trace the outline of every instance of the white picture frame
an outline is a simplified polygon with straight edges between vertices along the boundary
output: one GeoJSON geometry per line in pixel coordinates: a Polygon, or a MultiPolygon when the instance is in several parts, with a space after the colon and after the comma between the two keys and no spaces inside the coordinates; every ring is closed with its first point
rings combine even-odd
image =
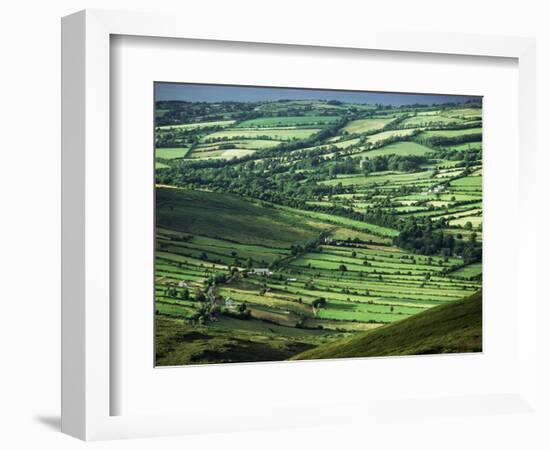
{"type": "MultiPolygon", "coordinates": [[[[518,119],[520,157],[518,195],[523,225],[535,227],[533,186],[530,174],[535,173],[535,44],[533,39],[446,34],[340,29],[339,33],[327,35],[321,27],[310,26],[305,34],[303,29],[271,27],[258,23],[227,24],[213,29],[204,27],[202,22],[169,15],[87,10],[65,17],[62,23],[62,147],[62,432],[86,440],[143,437],[205,432],[241,430],[326,423],[376,415],[373,405],[349,403],[322,408],[317,405],[305,405],[301,408],[280,406],[277,414],[242,411],[231,420],[224,420],[223,415],[200,415],[188,410],[172,414],[112,415],[111,397],[114,386],[111,381],[111,334],[115,326],[110,319],[111,197],[110,185],[117,174],[110,169],[110,66],[111,62],[110,41],[112,35],[291,45],[337,49],[363,49],[384,51],[508,58],[517,60],[519,80],[518,119]]],[[[518,266],[518,277],[533,283],[525,288],[518,315],[520,374],[516,391],[489,396],[475,395],[464,398],[431,399],[445,416],[450,410],[464,415],[497,413],[504,405],[519,413],[536,407],[536,321],[528,312],[536,309],[535,270],[536,237],[535,233],[523,236],[517,257],[531,263],[518,266]]],[[[377,403],[378,414],[389,414],[392,405],[377,403]]],[[[407,407],[411,414],[427,405],[412,401],[407,407]]]]}

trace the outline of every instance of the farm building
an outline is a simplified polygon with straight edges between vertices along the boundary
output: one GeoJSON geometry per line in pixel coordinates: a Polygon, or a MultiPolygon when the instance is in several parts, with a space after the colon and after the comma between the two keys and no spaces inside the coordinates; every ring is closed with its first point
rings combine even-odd
{"type": "Polygon", "coordinates": [[[440,185],[438,185],[433,188],[428,190],[428,193],[440,193],[444,190],[444,186],[440,185]]]}
{"type": "Polygon", "coordinates": [[[269,276],[273,274],[273,272],[266,268],[253,268],[252,270],[247,273],[250,275],[267,275],[269,276]]]}

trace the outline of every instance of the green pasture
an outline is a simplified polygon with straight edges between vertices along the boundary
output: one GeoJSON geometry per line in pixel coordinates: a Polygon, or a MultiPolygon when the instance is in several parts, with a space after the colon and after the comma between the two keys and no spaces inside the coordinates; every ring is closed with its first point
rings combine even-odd
{"type": "Polygon", "coordinates": [[[215,132],[207,135],[202,138],[202,142],[209,140],[237,140],[241,138],[256,139],[272,139],[284,141],[299,139],[305,139],[320,131],[318,128],[312,128],[302,129],[300,128],[294,129],[260,128],[256,129],[248,128],[244,129],[230,129],[228,130],[215,132]]]}
{"type": "Polygon", "coordinates": [[[435,136],[440,137],[454,137],[467,135],[482,134],[482,128],[467,128],[465,129],[436,130],[424,131],[421,133],[421,137],[431,137],[435,136]]]}
{"type": "Polygon", "coordinates": [[[393,137],[403,137],[408,136],[414,133],[415,129],[405,129],[403,130],[393,130],[385,131],[368,136],[367,141],[372,143],[376,143],[387,139],[393,137]]]}
{"type": "Polygon", "coordinates": [[[304,223],[302,218],[284,210],[263,207],[231,195],[179,189],[156,188],[156,201],[157,207],[156,214],[157,226],[187,233],[198,234],[215,238],[222,236],[226,239],[245,244],[262,245],[277,247],[287,247],[292,244],[305,242],[317,238],[323,227],[304,223]]]}
{"type": "Polygon", "coordinates": [[[343,131],[352,134],[358,134],[372,131],[377,130],[382,128],[393,120],[392,118],[385,118],[373,119],[367,118],[369,119],[362,119],[354,120],[348,123],[342,130],[343,131]]]}
{"type": "Polygon", "coordinates": [[[460,277],[470,279],[480,276],[482,272],[482,263],[475,263],[461,268],[457,270],[450,273],[450,277],[460,277]]]}
{"type": "Polygon", "coordinates": [[[359,156],[369,158],[392,155],[411,156],[423,156],[432,151],[430,148],[414,142],[408,141],[403,141],[384,146],[380,148],[359,153],[352,156],[356,157],[359,156]]]}
{"type": "Polygon", "coordinates": [[[189,147],[182,147],[180,148],[156,148],[156,152],[155,154],[156,158],[166,159],[170,159],[183,158],[186,156],[189,151],[189,147]]]}
{"type": "Polygon", "coordinates": [[[182,129],[186,130],[207,128],[216,127],[226,127],[236,122],[233,120],[224,120],[220,121],[201,122],[195,123],[189,123],[173,125],[169,125],[156,127],[162,131],[177,130],[182,129]]]}
{"type": "Polygon", "coordinates": [[[254,127],[284,127],[307,126],[311,126],[331,124],[341,119],[337,116],[322,116],[318,115],[316,116],[298,116],[276,117],[265,117],[248,120],[239,123],[237,127],[243,128],[254,127]]]}

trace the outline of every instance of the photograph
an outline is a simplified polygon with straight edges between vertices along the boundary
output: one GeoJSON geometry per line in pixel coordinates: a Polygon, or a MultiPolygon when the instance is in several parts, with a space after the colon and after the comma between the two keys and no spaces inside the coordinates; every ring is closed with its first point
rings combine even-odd
{"type": "Polygon", "coordinates": [[[154,150],[155,229],[154,344],[154,366],[170,366],[470,353],[482,352],[483,97],[432,93],[360,91],[289,87],[222,85],[159,81],[154,83],[154,150]]]}

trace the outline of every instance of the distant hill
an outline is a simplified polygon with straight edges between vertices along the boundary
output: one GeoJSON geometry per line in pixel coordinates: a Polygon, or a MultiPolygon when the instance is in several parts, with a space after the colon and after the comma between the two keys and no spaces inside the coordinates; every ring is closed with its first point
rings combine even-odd
{"type": "Polygon", "coordinates": [[[482,295],[481,291],[472,296],[443,305],[432,308],[402,321],[365,332],[312,349],[293,356],[292,360],[383,356],[478,352],[482,351],[482,295]]]}

